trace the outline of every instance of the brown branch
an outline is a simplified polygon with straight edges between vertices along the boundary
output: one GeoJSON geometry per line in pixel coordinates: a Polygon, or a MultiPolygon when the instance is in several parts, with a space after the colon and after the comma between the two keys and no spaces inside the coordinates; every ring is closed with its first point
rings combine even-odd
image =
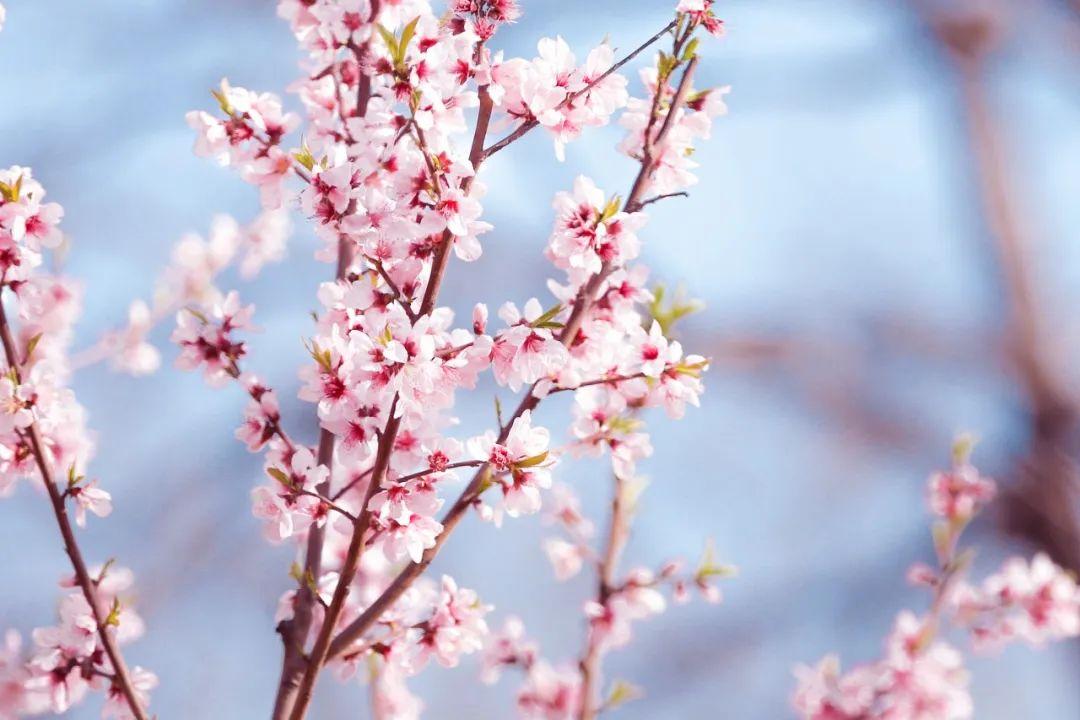
{"type": "Polygon", "coordinates": [[[401,416],[396,416],[397,400],[396,395],[389,410],[389,417],[380,438],[373,473],[364,498],[361,511],[353,526],[351,539],[336,587],[330,604],[326,611],[318,636],[305,664],[305,668],[289,720],[301,720],[305,717],[313,695],[314,686],[320,671],[327,658],[335,626],[342,612],[366,542],[365,536],[371,522],[370,502],[376,490],[380,486],[388,471],[394,443],[401,421],[401,416]]]}
{"type": "MultiPolygon", "coordinates": [[[[294,705],[301,681],[307,663],[303,650],[313,619],[313,608],[317,596],[305,583],[301,583],[297,591],[295,608],[293,618],[282,621],[278,627],[284,646],[283,662],[271,720],[285,720],[294,705]]],[[[317,582],[320,575],[325,531],[322,527],[312,526],[309,531],[305,554],[304,575],[314,578],[317,582]]],[[[335,435],[324,428],[320,430],[317,458],[318,464],[328,469],[327,479],[317,487],[317,492],[324,496],[329,495],[332,479],[335,435]]],[[[338,244],[338,259],[335,276],[339,280],[344,279],[352,262],[353,248],[352,242],[342,236],[338,244]]]]}
{"type": "MultiPolygon", "coordinates": [[[[617,475],[612,475],[614,483],[608,532],[604,552],[600,560],[598,572],[597,602],[604,606],[615,591],[615,578],[619,562],[629,536],[632,508],[628,502],[626,482],[617,475]]],[[[582,681],[579,720],[593,720],[599,712],[601,706],[596,695],[600,679],[602,654],[598,635],[590,627],[585,654],[580,663],[582,681]]]]}
{"type": "Polygon", "coordinates": [[[335,501],[339,499],[363,480],[371,475],[371,474],[374,469],[374,466],[359,474],[352,480],[331,496],[331,500],[335,501]]]}
{"type": "MultiPolygon", "coordinates": [[[[367,59],[371,38],[359,48],[353,47],[360,73],[360,78],[358,83],[356,115],[361,118],[366,116],[369,102],[372,94],[372,80],[371,75],[362,71],[362,65],[367,59]]],[[[377,17],[380,11],[381,0],[371,0],[369,22],[373,22],[377,17]]]]}
{"type": "Polygon", "coordinates": [[[393,293],[395,300],[402,308],[411,322],[414,323],[418,320],[418,317],[411,307],[410,300],[406,298],[400,289],[387,272],[382,262],[376,259],[365,256],[365,258],[375,269],[388,286],[393,293]]]}
{"type": "Polygon", "coordinates": [[[673,192],[654,196],[641,202],[640,206],[644,207],[668,198],[677,197],[689,197],[689,193],[683,191],[678,192],[673,192]]]}
{"type": "MultiPolygon", "coordinates": [[[[44,447],[36,420],[25,431],[29,438],[33,455],[49,497],[63,541],[64,547],[74,569],[76,582],[89,606],[101,644],[114,670],[113,685],[118,687],[136,720],[146,720],[147,716],[139,701],[132,684],[127,667],[113,637],[109,632],[97,593],[95,581],[90,575],[74,534],[65,505],[65,497],[56,486],[51,468],[45,454],[44,447]]],[[[0,304],[0,335],[8,364],[14,373],[16,381],[21,383],[21,366],[10,326],[1,301],[0,304]]]]}
{"type": "MultiPolygon", "coordinates": [[[[434,309],[437,296],[447,269],[454,237],[449,230],[445,230],[435,251],[431,271],[420,309],[421,316],[430,314],[434,309]]],[[[485,158],[482,148],[493,110],[493,103],[485,85],[480,88],[480,106],[471,146],[470,159],[475,174],[464,179],[461,184],[461,191],[468,193],[474,178],[485,158]]]]}

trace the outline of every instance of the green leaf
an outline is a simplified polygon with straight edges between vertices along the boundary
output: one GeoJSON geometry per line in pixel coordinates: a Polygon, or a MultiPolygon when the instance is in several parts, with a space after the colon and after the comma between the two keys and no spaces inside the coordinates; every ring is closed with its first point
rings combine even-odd
{"type": "MultiPolygon", "coordinates": [[[[530,327],[545,327],[547,324],[552,322],[554,318],[563,308],[561,303],[550,308],[530,323],[530,327]]],[[[558,327],[562,327],[562,325],[558,325],[558,327]]]]}
{"type": "Polygon", "coordinates": [[[305,144],[298,150],[293,151],[292,156],[298,162],[309,171],[313,171],[315,164],[315,160],[310,150],[305,144]]]}
{"type": "Polygon", "coordinates": [[[954,441],[952,447],[952,460],[955,465],[963,465],[968,463],[972,452],[977,442],[977,438],[973,435],[969,433],[961,433],[954,441]]]}
{"type": "Polygon", "coordinates": [[[684,50],[681,59],[682,62],[688,62],[695,56],[699,43],[699,38],[692,38],[684,50]]]}
{"type": "Polygon", "coordinates": [[[618,195],[614,195],[600,213],[598,220],[598,224],[605,222],[620,211],[622,204],[622,198],[618,195]]]}
{"type": "Polygon", "coordinates": [[[493,483],[491,477],[491,471],[490,466],[485,465],[482,472],[476,495],[478,497],[492,487],[493,483]]]}
{"type": "Polygon", "coordinates": [[[614,682],[606,700],[604,704],[604,709],[614,709],[626,703],[643,697],[644,693],[642,689],[624,680],[619,679],[614,682]]]}
{"type": "Polygon", "coordinates": [[[626,434],[634,432],[638,430],[644,425],[643,421],[629,416],[618,416],[608,421],[608,427],[610,431],[626,434]]]}
{"type": "Polygon", "coordinates": [[[523,460],[514,464],[514,467],[520,469],[534,467],[544,462],[550,454],[546,451],[542,453],[523,460]]]}
{"type": "Polygon", "coordinates": [[[13,184],[7,184],[0,181],[0,194],[6,202],[18,202],[21,196],[22,176],[20,173],[13,184]]]}
{"type": "Polygon", "coordinates": [[[199,320],[204,324],[207,324],[209,321],[205,314],[194,308],[190,307],[186,307],[183,309],[199,320]]]}
{"type": "Polygon", "coordinates": [[[400,53],[400,57],[396,59],[399,63],[404,61],[404,56],[413,37],[420,18],[419,15],[410,22],[404,27],[398,46],[400,53]]]}
{"type": "Polygon", "coordinates": [[[673,56],[663,52],[660,52],[657,66],[658,78],[661,82],[665,81],[679,64],[678,59],[673,56]]]}
{"type": "Polygon", "coordinates": [[[35,335],[28,341],[23,360],[24,364],[31,357],[43,336],[42,332],[35,335]]]}
{"type": "Polygon", "coordinates": [[[393,33],[392,33],[380,24],[376,24],[376,28],[387,47],[392,57],[396,60],[398,53],[398,45],[397,40],[393,33]]]}
{"type": "Polygon", "coordinates": [[[697,569],[695,573],[695,579],[700,581],[712,578],[722,578],[733,577],[738,574],[738,568],[733,565],[721,563],[717,561],[714,541],[710,538],[707,542],[697,569]]]}
{"type": "Polygon", "coordinates": [[[112,604],[110,611],[108,615],[103,622],[103,626],[109,627],[107,626],[119,627],[119,618],[121,610],[122,610],[120,602],[118,598],[114,598],[112,604]]]}
{"type": "Polygon", "coordinates": [[[115,564],[116,560],[115,558],[109,558],[102,567],[95,580],[95,584],[99,584],[103,581],[111,567],[115,564]]]}
{"type": "Polygon", "coordinates": [[[234,110],[228,100],[225,91],[228,86],[226,82],[223,79],[221,90],[211,90],[211,95],[214,97],[223,113],[231,117],[234,113],[234,110]]]}
{"type": "Polygon", "coordinates": [[[290,488],[295,488],[294,484],[290,476],[280,469],[276,467],[271,467],[265,472],[280,483],[290,488]]]}

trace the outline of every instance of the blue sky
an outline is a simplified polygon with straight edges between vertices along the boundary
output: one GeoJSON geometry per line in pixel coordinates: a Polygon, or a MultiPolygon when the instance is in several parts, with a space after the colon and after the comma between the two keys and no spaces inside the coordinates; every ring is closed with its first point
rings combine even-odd
{"type": "MultiPolygon", "coordinates": [[[[921,608],[926,599],[902,583],[906,565],[930,554],[921,487],[959,429],[982,436],[977,456],[991,473],[1004,473],[1026,440],[1025,416],[1013,382],[992,356],[1001,331],[1003,302],[990,241],[980,219],[951,72],[900,3],[862,0],[719,2],[730,37],[707,45],[698,83],[733,86],[729,112],[698,152],[701,181],[690,196],[657,206],[643,237],[655,278],[684,285],[708,305],[683,331],[686,346],[716,357],[703,407],[676,425],[656,417],[650,488],[629,549],[630,560],[646,564],[698,552],[706,535],[742,570],[721,607],[691,605],[639,626],[637,645],[610,658],[610,674],[644,686],[647,699],[619,711],[622,718],[785,718],[793,666],[837,649],[849,663],[872,658],[900,607],[921,608]],[[756,365],[729,359],[731,342],[782,338],[785,359],[756,365]]],[[[205,233],[216,211],[250,219],[258,209],[254,191],[229,173],[193,156],[184,112],[212,104],[207,91],[226,75],[236,84],[281,93],[297,72],[293,40],[268,1],[10,0],[0,45],[0,164],[28,164],[67,213],[63,224],[74,240],[66,269],[86,284],[86,310],[77,335],[82,346],[122,320],[130,298],[147,295],[175,240],[186,231],[205,233]]],[[[149,632],[128,654],[163,677],[153,707],[163,717],[261,718],[267,715],[280,652],[271,617],[290,558],[262,542],[247,499],[260,463],[231,438],[244,404],[239,392],[207,389],[199,378],[167,367],[153,379],[131,380],[95,367],[79,373],[74,384],[100,440],[94,472],[115,495],[115,514],[82,534],[91,558],[118,554],[138,575],[149,632]]],[[[1064,12],[1037,1],[991,68],[991,96],[1003,120],[1015,185],[1032,234],[1039,291],[1066,352],[1079,350],[1073,313],[1080,285],[1080,112],[1075,44],[1070,50],[1064,12]]],[[[496,225],[479,263],[453,266],[444,294],[455,309],[546,295],[542,247],[550,226],[550,197],[584,172],[613,192],[627,186],[630,163],[614,151],[620,131],[607,127],[572,145],[560,165],[547,138],[536,132],[486,165],[488,219],[496,225]]],[[[555,660],[578,652],[588,578],[557,586],[542,563],[539,522],[527,519],[497,532],[470,519],[437,562],[504,612],[517,612],[555,660]]],[[[25,486],[0,507],[0,625],[27,629],[50,621],[56,578],[67,571],[44,500],[25,486]]],[[[313,290],[329,269],[311,259],[316,242],[302,229],[291,243],[289,261],[239,289],[257,305],[262,333],[252,340],[252,362],[286,398],[293,397],[313,290]]],[[[978,718],[1080,718],[1076,643],[1039,653],[1020,648],[972,664],[978,718]]],[[[581,56],[605,36],[626,50],[664,24],[671,3],[652,0],[522,1],[526,17],[499,37],[508,54],[530,54],[541,36],[562,34],[581,56]]],[[[507,718],[511,688],[473,686],[476,668],[468,664],[454,671],[430,670],[417,683],[438,718],[507,718]]],[[[323,683],[318,717],[361,717],[362,689],[323,683]]],[[[602,467],[585,464],[563,470],[600,514],[607,486],[602,467]]],[[[988,568],[1019,547],[1000,537],[987,517],[978,567],[988,568]]],[[[490,396],[463,403],[462,424],[479,429],[490,414],[490,396]]],[[[292,399],[285,410],[294,417],[311,410],[292,399]]],[[[90,704],[72,717],[97,717],[90,704]]]]}

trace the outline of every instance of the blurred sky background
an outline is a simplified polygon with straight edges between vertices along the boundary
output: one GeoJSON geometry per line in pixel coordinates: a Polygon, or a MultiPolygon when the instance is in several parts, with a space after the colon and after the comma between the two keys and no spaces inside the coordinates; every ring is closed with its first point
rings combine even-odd
{"type": "MultiPolygon", "coordinates": [[[[970,429],[982,438],[974,456],[986,471],[1008,484],[1034,444],[1032,410],[1006,352],[1008,291],[980,201],[956,68],[908,3],[891,0],[719,0],[730,36],[704,45],[698,86],[731,85],[730,112],[696,154],[703,166],[690,198],[659,203],[643,236],[655,279],[684,285],[708,307],[681,329],[685,346],[715,358],[703,407],[678,424],[655,417],[651,480],[626,561],[654,565],[676,554],[696,558],[706,536],[742,571],[719,608],[695,603],[636,626],[638,642],[606,660],[607,675],[640,684],[647,697],[618,711],[619,718],[724,718],[768,720],[790,716],[791,667],[837,649],[847,664],[873,659],[900,608],[924,609],[928,598],[903,582],[908,564],[932,557],[923,493],[927,473],[945,463],[954,433],[970,429]]],[[[207,91],[226,75],[236,85],[281,93],[297,74],[298,50],[270,0],[8,0],[0,45],[0,165],[27,164],[66,213],[63,226],[74,240],[66,269],[86,284],[77,348],[122,322],[130,299],[149,296],[174,242],[186,231],[206,232],[213,213],[229,212],[245,223],[258,212],[256,192],[233,174],[194,156],[184,112],[214,104],[207,91]]],[[[269,714],[281,653],[272,618],[278,595],[288,587],[289,550],[266,545],[248,505],[262,462],[232,438],[245,402],[238,388],[212,390],[199,375],[176,371],[163,327],[154,336],[167,361],[159,375],[138,381],[97,366],[79,372],[73,384],[101,441],[91,474],[114,494],[115,512],[79,535],[93,563],[114,555],[135,570],[148,634],[124,654],[162,677],[151,708],[163,718],[263,718],[269,714]]],[[[985,68],[986,96],[999,125],[1039,302],[1058,368],[1075,371],[1080,351],[1080,8],[1064,0],[1019,0],[1006,6],[1004,38],[985,68]]],[[[550,197],[585,172],[610,192],[626,192],[633,163],[615,152],[619,127],[590,132],[557,163],[548,136],[536,132],[486,164],[488,235],[478,264],[452,263],[443,298],[461,313],[474,303],[546,297],[543,247],[551,225],[550,197]]],[[[553,660],[575,657],[584,635],[579,607],[594,585],[590,575],[556,585],[538,546],[544,530],[535,516],[495,530],[470,517],[435,564],[505,613],[519,614],[553,660]]],[[[254,284],[235,281],[265,332],[251,337],[249,366],[279,389],[289,430],[314,441],[312,410],[294,398],[315,287],[332,271],[311,258],[316,244],[299,217],[287,262],[268,268],[254,284]]],[[[57,578],[69,571],[45,500],[26,483],[0,506],[0,626],[23,630],[53,622],[57,578]]],[[[1075,641],[1039,653],[1020,647],[971,663],[977,717],[989,720],[1080,718],[1080,652],[1075,641]]],[[[675,0],[522,0],[525,17],[497,38],[507,53],[533,56],[537,38],[561,33],[581,57],[606,35],[625,52],[665,23],[675,0]]],[[[414,683],[435,718],[510,718],[514,681],[483,687],[470,660],[454,671],[432,668],[414,683]]],[[[977,526],[980,571],[1034,546],[1005,532],[1000,511],[977,526]]],[[[365,690],[324,678],[317,695],[318,718],[366,718],[365,690]]],[[[610,483],[600,465],[564,464],[560,469],[600,521],[610,483]]],[[[491,395],[479,393],[459,407],[465,428],[477,433],[491,421],[491,395]]],[[[97,717],[96,700],[71,713],[72,718],[97,717]]],[[[550,408],[542,414],[558,430],[566,418],[550,408]]]]}

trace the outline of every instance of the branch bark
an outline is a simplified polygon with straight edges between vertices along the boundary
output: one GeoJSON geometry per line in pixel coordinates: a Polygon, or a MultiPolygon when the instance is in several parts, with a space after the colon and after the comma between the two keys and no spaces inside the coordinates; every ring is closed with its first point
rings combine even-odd
{"type": "MultiPolygon", "coordinates": [[[[627,500],[627,486],[624,480],[613,474],[613,492],[608,532],[603,555],[600,562],[598,577],[597,600],[601,605],[606,605],[614,589],[617,569],[629,536],[631,508],[627,500]]],[[[595,634],[590,628],[585,653],[580,664],[582,682],[581,687],[581,705],[579,715],[580,720],[594,720],[602,706],[597,697],[601,671],[601,648],[595,634]]]]}

